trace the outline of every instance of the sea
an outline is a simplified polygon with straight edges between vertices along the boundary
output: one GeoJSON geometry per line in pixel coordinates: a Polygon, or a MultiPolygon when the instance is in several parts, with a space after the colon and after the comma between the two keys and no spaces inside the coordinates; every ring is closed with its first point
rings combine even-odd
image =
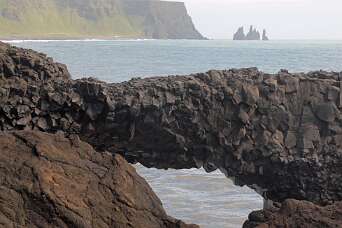
{"type": "MultiPolygon", "coordinates": [[[[342,40],[281,40],[264,42],[260,41],[204,40],[67,40],[63,41],[53,40],[17,40],[13,41],[7,41],[17,46],[29,48],[46,53],[57,61],[66,64],[73,78],[94,77],[107,82],[120,82],[139,77],[163,76],[170,75],[181,75],[207,71],[211,69],[223,69],[247,67],[256,67],[265,72],[274,73],[282,69],[287,69],[291,72],[306,72],[315,70],[342,71],[342,40]]],[[[220,172],[207,173],[202,169],[178,170],[166,170],[148,169],[137,163],[136,168],[138,173],[145,178],[162,201],[168,214],[189,223],[195,223],[204,228],[240,228],[251,211],[261,209],[263,205],[263,199],[256,193],[247,187],[240,187],[236,186],[220,172]]]]}

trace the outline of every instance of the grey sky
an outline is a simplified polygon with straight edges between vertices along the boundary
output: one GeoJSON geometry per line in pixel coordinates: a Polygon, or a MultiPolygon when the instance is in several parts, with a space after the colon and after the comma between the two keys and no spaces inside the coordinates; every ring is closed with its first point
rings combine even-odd
{"type": "Polygon", "coordinates": [[[258,29],[267,28],[269,37],[275,39],[342,39],[342,0],[179,0],[185,2],[188,10],[200,32],[210,38],[227,38],[231,39],[233,34],[239,26],[244,25],[246,30],[248,25],[255,25],[258,29]]]}

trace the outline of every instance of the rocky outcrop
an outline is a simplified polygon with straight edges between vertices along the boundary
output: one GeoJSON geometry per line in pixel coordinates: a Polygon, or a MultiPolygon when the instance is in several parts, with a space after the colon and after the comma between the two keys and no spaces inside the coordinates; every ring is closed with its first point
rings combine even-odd
{"type": "Polygon", "coordinates": [[[134,168],[130,165],[119,155],[113,155],[106,152],[98,153],[89,145],[83,142],[76,136],[65,137],[61,134],[52,135],[36,131],[16,131],[8,133],[0,133],[0,216],[0,227],[44,227],[103,228],[118,227],[123,228],[127,227],[142,228],[195,228],[199,226],[187,225],[180,221],[167,216],[160,201],[143,178],[136,173],[134,168]]]}
{"type": "Polygon", "coordinates": [[[13,80],[15,77],[24,81],[35,81],[39,80],[43,81],[54,80],[54,81],[61,80],[70,80],[70,75],[65,65],[58,63],[54,63],[52,58],[46,56],[45,54],[36,52],[31,50],[24,49],[11,47],[11,45],[0,42],[0,76],[2,79],[11,77],[13,80]]]}
{"type": "MultiPolygon", "coordinates": [[[[342,73],[323,71],[291,74],[285,69],[276,74],[263,73],[255,68],[218,71],[182,76],[161,77],[142,79],[133,79],[125,83],[111,84],[92,79],[71,80],[63,65],[47,60],[48,68],[42,68],[25,61],[16,61],[28,56],[36,60],[42,54],[1,44],[0,75],[0,127],[2,131],[29,129],[54,133],[63,132],[67,135],[77,134],[83,140],[94,146],[96,150],[123,154],[130,162],[140,162],[148,167],[167,168],[197,168],[202,167],[209,172],[219,168],[238,185],[248,185],[262,195],[267,202],[266,211],[278,205],[288,199],[306,200],[321,206],[329,205],[342,200],[342,178],[341,174],[342,160],[342,119],[341,115],[342,101],[342,73]],[[51,75],[44,78],[40,75],[51,75]],[[28,69],[33,69],[27,74],[28,69]]],[[[262,222],[277,222],[277,216],[282,216],[283,210],[279,210],[262,222]]],[[[328,208],[310,205],[323,211],[328,208]]],[[[316,220],[310,221],[306,223],[316,225],[316,220]]],[[[297,223],[301,225],[301,220],[293,220],[297,223]]],[[[256,222],[252,216],[250,223],[256,222]]]]}
{"type": "Polygon", "coordinates": [[[0,7],[0,39],[59,39],[103,38],[109,39],[118,38],[143,38],[166,39],[205,39],[196,29],[191,18],[188,14],[184,3],[178,2],[171,2],[155,0],[2,0],[0,7]]]}
{"type": "Polygon", "coordinates": [[[337,202],[331,205],[323,207],[318,206],[310,202],[304,201],[290,200],[286,200],[281,206],[281,208],[275,208],[272,210],[257,211],[253,212],[249,215],[249,220],[244,224],[243,228],[277,228],[281,227],[292,228],[323,228],[335,228],[342,227],[342,202],[337,202]]]}
{"type": "MultiPolygon", "coordinates": [[[[342,134],[341,111],[341,85],[339,73],[317,72],[294,74],[283,71],[273,75],[264,73],[252,68],[248,69],[217,71],[192,75],[142,79],[134,79],[128,82],[116,84],[108,84],[94,79],[41,81],[34,78],[21,78],[19,70],[7,75],[0,80],[2,90],[1,97],[0,126],[2,130],[31,129],[52,132],[62,131],[71,134],[76,134],[99,150],[121,153],[131,162],[140,162],[148,167],[167,168],[181,168],[204,167],[208,172],[219,169],[234,180],[236,185],[247,185],[259,192],[265,199],[280,202],[288,198],[307,200],[323,205],[342,199],[342,178],[340,174],[342,161],[340,138],[342,134]]],[[[17,55],[21,55],[22,49],[8,48],[17,55]]]]}

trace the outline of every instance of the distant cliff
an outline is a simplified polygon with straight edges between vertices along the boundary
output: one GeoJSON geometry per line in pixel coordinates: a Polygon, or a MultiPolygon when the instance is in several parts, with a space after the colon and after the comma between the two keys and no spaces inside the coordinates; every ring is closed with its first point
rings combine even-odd
{"type": "Polygon", "coordinates": [[[83,38],[144,38],[167,39],[203,39],[203,37],[196,29],[191,18],[188,14],[184,3],[180,2],[171,2],[155,0],[0,0],[0,38],[83,38]]]}
{"type": "Polygon", "coordinates": [[[266,30],[264,28],[263,33],[261,38],[260,32],[257,29],[250,25],[249,32],[245,35],[243,27],[239,27],[236,33],[234,34],[233,39],[234,40],[259,40],[261,39],[267,41],[265,40],[269,40],[269,39],[266,34],[266,30]]]}

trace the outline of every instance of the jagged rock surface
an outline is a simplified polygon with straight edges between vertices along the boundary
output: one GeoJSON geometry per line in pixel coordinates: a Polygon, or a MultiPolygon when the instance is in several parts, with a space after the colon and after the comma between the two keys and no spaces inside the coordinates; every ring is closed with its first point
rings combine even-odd
{"type": "Polygon", "coordinates": [[[337,202],[331,205],[323,207],[318,206],[310,202],[305,201],[291,200],[286,200],[279,209],[259,211],[252,212],[249,216],[249,220],[244,224],[243,228],[277,228],[281,227],[292,228],[337,228],[342,228],[342,202],[337,202]]]}
{"type": "Polygon", "coordinates": [[[40,80],[44,81],[51,80],[66,80],[70,79],[70,75],[65,65],[58,63],[54,63],[52,58],[46,56],[46,54],[40,53],[30,50],[13,47],[7,44],[0,42],[0,77],[3,78],[20,79],[24,84],[24,81],[35,81],[40,80]]]}
{"type": "Polygon", "coordinates": [[[136,173],[134,168],[130,165],[119,155],[114,155],[107,153],[98,153],[89,145],[80,141],[76,135],[65,138],[62,134],[52,135],[36,131],[16,131],[8,133],[0,132],[0,226],[8,228],[15,227],[48,228],[59,227],[86,228],[90,227],[103,228],[124,228],[128,227],[141,228],[196,228],[196,225],[187,225],[180,221],[167,216],[160,201],[143,178],[136,173]]]}
{"type": "MultiPolygon", "coordinates": [[[[216,71],[186,76],[175,76],[134,80],[117,84],[107,84],[94,79],[70,80],[55,80],[43,81],[6,74],[1,80],[1,99],[0,126],[2,130],[23,129],[35,129],[48,132],[60,131],[76,134],[99,150],[107,150],[115,153],[119,152],[132,162],[138,161],[148,167],[167,168],[182,168],[203,167],[209,172],[218,168],[239,185],[247,185],[259,192],[266,199],[281,202],[288,198],[307,200],[320,204],[328,204],[334,201],[342,200],[342,148],[341,85],[339,73],[321,71],[304,74],[291,74],[284,70],[274,75],[264,73],[253,68],[216,71]]],[[[23,50],[15,49],[18,53],[23,50]]]]}

